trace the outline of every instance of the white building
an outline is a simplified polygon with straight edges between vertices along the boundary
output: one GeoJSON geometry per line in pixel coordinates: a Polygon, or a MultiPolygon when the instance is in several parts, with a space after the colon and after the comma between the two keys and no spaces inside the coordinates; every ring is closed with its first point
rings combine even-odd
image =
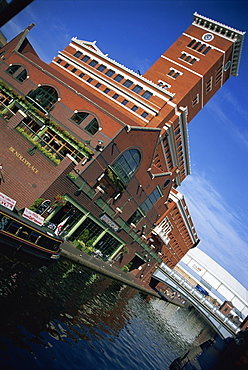
{"type": "Polygon", "coordinates": [[[187,274],[206,290],[208,291],[210,296],[217,299],[217,301],[221,304],[225,301],[231,301],[235,308],[234,312],[243,319],[248,315],[248,291],[231,275],[210,257],[198,248],[194,248],[189,251],[182,259],[177,266],[187,274]]]}

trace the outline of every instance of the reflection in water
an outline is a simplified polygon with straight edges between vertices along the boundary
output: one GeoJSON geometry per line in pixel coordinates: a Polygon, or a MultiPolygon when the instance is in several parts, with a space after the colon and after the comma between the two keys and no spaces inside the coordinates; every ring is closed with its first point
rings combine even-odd
{"type": "Polygon", "coordinates": [[[207,326],[194,314],[153,298],[145,298],[134,290],[63,259],[49,266],[43,266],[11,257],[0,255],[0,359],[3,369],[23,369],[23,363],[26,369],[136,369],[167,369],[172,361],[192,345],[203,332],[208,336],[211,332],[207,326]]]}

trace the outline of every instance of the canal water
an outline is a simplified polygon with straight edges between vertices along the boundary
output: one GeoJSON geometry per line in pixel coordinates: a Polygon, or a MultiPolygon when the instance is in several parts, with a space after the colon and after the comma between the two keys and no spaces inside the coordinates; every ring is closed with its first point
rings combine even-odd
{"type": "Polygon", "coordinates": [[[49,266],[38,265],[33,262],[0,253],[0,359],[1,369],[60,369],[135,370],[168,369],[172,361],[194,345],[198,345],[209,338],[214,333],[195,311],[180,308],[157,299],[143,296],[138,291],[93,272],[62,258],[57,262],[49,266]]]}

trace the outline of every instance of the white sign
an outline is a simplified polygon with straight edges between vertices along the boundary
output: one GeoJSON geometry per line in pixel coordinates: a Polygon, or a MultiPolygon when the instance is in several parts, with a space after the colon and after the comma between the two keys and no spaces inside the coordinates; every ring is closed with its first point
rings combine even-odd
{"type": "Polygon", "coordinates": [[[9,210],[13,210],[15,206],[16,202],[16,201],[10,198],[9,197],[2,193],[0,193],[0,205],[1,205],[9,209],[9,210]]]}
{"type": "Polygon", "coordinates": [[[119,226],[115,223],[105,214],[101,216],[100,219],[107,224],[110,228],[116,232],[119,230],[119,226]]]}
{"type": "Polygon", "coordinates": [[[22,215],[23,217],[35,223],[40,226],[42,226],[43,222],[44,222],[44,218],[38,214],[32,211],[27,208],[26,207],[22,215]]]}

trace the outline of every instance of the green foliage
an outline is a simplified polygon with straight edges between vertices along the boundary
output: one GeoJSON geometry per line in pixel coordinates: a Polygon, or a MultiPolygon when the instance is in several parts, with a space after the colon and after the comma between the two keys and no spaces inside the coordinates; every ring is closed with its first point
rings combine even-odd
{"type": "Polygon", "coordinates": [[[24,137],[34,145],[36,146],[38,150],[42,153],[48,158],[56,164],[59,164],[61,160],[54,157],[55,156],[51,153],[40,144],[32,138],[24,131],[25,130],[17,126],[16,130],[21,133],[24,137]]]}
{"type": "Polygon", "coordinates": [[[129,249],[127,247],[123,247],[121,252],[124,254],[125,254],[129,253],[129,249]]]}
{"type": "Polygon", "coordinates": [[[127,263],[129,264],[123,266],[121,269],[123,272],[129,272],[131,267],[133,263],[131,262],[127,263]]]}
{"type": "Polygon", "coordinates": [[[78,246],[77,248],[81,250],[82,250],[88,254],[92,254],[94,252],[94,248],[92,246],[88,246],[82,241],[78,239],[77,242],[78,242],[78,246]]]}
{"type": "Polygon", "coordinates": [[[114,172],[110,167],[108,167],[106,172],[107,176],[114,185],[121,191],[125,190],[124,189],[124,186],[121,180],[114,172]]]}
{"type": "Polygon", "coordinates": [[[65,197],[59,194],[55,197],[54,206],[63,206],[65,205],[67,201],[65,197]]]}
{"type": "Polygon", "coordinates": [[[88,229],[84,229],[83,233],[82,233],[78,239],[78,240],[83,241],[85,241],[89,236],[89,230],[88,229]]]}
{"type": "Polygon", "coordinates": [[[89,239],[86,243],[87,246],[90,247],[92,246],[97,238],[97,236],[92,237],[94,238],[89,239]]]}
{"type": "Polygon", "coordinates": [[[73,172],[69,172],[71,173],[68,173],[67,177],[73,180],[76,179],[77,175],[73,172]]]}
{"type": "Polygon", "coordinates": [[[34,203],[28,208],[32,211],[36,211],[39,206],[45,199],[43,198],[39,198],[34,201],[34,203]]]}

